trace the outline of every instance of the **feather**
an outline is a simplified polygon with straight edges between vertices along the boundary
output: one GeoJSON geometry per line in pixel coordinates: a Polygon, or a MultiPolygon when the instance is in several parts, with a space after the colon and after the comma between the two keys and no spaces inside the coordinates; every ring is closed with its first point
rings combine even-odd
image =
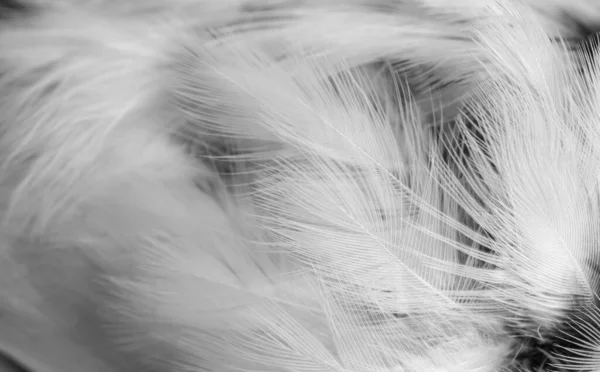
{"type": "Polygon", "coordinates": [[[293,372],[370,371],[435,372],[592,371],[600,369],[600,330],[598,254],[600,139],[598,108],[598,62],[568,44],[580,31],[555,16],[566,12],[590,28],[594,21],[593,4],[502,0],[448,2],[440,0],[260,2],[192,0],[49,2],[28,0],[31,11],[0,23],[0,126],[0,212],[0,353],[33,371],[254,371],[293,372]]]}

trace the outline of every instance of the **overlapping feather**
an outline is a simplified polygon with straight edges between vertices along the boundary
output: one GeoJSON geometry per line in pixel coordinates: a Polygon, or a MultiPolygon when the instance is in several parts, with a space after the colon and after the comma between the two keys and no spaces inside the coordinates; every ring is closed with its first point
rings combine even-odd
{"type": "Polygon", "coordinates": [[[583,76],[577,75],[577,59],[552,40],[527,9],[492,1],[458,10],[447,3],[407,2],[385,4],[339,1],[253,10],[250,18],[235,15],[244,8],[236,2],[216,4],[215,19],[202,14],[200,1],[178,1],[172,12],[162,11],[159,1],[143,7],[113,4],[104,14],[93,16],[94,4],[49,13],[40,23],[0,31],[0,46],[14,53],[0,56],[2,87],[11,93],[1,100],[4,130],[0,142],[4,214],[2,280],[24,283],[1,290],[0,303],[22,325],[32,318],[46,330],[40,339],[66,339],[57,350],[73,352],[80,364],[70,366],[49,353],[27,352],[14,327],[4,321],[0,345],[30,366],[59,370],[244,371],[505,371],[560,368],[593,372],[598,366],[597,250],[599,142],[595,64],[587,64],[583,76]],[[15,311],[22,303],[45,314],[40,318],[15,311]],[[523,357],[537,351],[548,360],[523,357]],[[71,328],[71,316],[86,325],[71,328]]]}

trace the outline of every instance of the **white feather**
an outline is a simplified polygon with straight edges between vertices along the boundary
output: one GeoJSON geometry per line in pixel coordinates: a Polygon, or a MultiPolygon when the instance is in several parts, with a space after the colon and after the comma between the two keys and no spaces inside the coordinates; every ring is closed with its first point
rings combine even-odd
{"type": "Polygon", "coordinates": [[[256,2],[195,0],[62,2],[30,1],[36,12],[0,25],[0,126],[0,209],[2,213],[0,261],[0,351],[34,371],[312,371],[494,372],[556,369],[590,371],[599,370],[598,251],[600,141],[596,63],[567,49],[558,36],[575,36],[577,31],[547,16],[568,12],[590,27],[595,18],[592,4],[554,2],[540,11],[539,2],[528,1],[534,11],[514,1],[395,1],[256,2]]]}

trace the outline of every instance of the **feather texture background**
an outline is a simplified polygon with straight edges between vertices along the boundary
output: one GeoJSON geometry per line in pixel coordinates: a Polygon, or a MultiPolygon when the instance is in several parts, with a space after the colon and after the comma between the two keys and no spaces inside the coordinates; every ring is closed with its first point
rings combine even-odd
{"type": "Polygon", "coordinates": [[[423,372],[600,371],[600,310],[598,302],[600,255],[600,120],[597,60],[593,43],[580,44],[600,23],[600,7],[592,1],[426,0],[220,1],[216,0],[30,1],[1,4],[0,41],[0,212],[0,352],[15,363],[0,367],[10,371],[21,366],[34,372],[129,371],[423,372]]]}

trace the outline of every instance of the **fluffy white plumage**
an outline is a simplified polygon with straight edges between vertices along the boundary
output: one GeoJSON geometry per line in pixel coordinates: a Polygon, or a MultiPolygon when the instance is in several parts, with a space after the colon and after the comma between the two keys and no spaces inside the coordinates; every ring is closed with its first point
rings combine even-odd
{"type": "Polygon", "coordinates": [[[427,0],[220,1],[216,0],[30,1],[19,11],[12,9],[0,23],[0,204],[2,213],[0,261],[0,352],[34,372],[129,371],[422,372],[600,371],[600,250],[600,115],[597,60],[574,45],[583,30],[592,30],[600,19],[600,7],[591,1],[427,0]]]}

